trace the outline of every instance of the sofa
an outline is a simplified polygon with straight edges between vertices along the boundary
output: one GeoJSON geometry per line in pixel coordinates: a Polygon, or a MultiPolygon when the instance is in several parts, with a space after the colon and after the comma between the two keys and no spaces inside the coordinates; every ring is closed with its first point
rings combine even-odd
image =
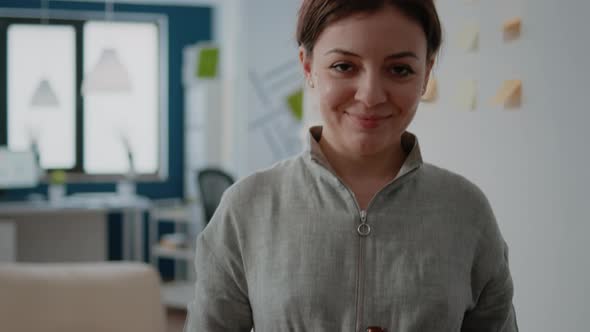
{"type": "Polygon", "coordinates": [[[30,332],[34,331],[55,332],[165,332],[165,314],[160,295],[160,281],[157,272],[148,264],[124,262],[103,262],[97,263],[10,263],[0,264],[0,331],[11,332],[30,332]]]}

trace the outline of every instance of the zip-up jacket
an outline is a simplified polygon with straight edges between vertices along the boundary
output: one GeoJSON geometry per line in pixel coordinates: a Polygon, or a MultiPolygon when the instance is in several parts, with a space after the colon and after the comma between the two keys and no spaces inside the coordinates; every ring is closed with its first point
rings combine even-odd
{"type": "Polygon", "coordinates": [[[309,148],[301,154],[243,179],[228,189],[211,221],[197,238],[195,300],[190,305],[186,330],[192,332],[250,331],[263,332],[299,331],[316,332],[360,332],[377,325],[390,332],[518,332],[513,304],[513,285],[509,269],[508,250],[487,199],[476,186],[461,176],[423,162],[416,137],[407,131],[401,138],[406,158],[396,177],[373,197],[366,210],[360,210],[353,194],[333,171],[319,146],[321,126],[310,129],[309,148]]]}

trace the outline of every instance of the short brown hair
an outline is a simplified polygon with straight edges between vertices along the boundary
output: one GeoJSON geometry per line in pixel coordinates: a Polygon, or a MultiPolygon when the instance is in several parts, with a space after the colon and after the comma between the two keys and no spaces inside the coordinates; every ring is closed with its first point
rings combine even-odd
{"type": "Polygon", "coordinates": [[[330,24],[338,20],[354,14],[375,12],[387,5],[391,5],[406,15],[420,24],[425,34],[427,42],[427,54],[429,58],[437,53],[442,42],[442,30],[437,11],[434,4],[434,0],[303,0],[298,15],[296,34],[297,41],[310,55],[321,32],[330,24]]]}

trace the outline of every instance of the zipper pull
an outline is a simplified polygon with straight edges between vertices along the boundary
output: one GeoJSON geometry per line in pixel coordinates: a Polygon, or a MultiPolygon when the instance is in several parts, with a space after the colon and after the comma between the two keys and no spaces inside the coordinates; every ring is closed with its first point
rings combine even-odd
{"type": "Polygon", "coordinates": [[[365,210],[363,210],[360,212],[361,224],[357,227],[357,231],[359,235],[364,237],[369,235],[371,231],[371,229],[370,225],[366,223],[367,214],[365,210]]]}
{"type": "Polygon", "coordinates": [[[360,213],[361,223],[364,223],[362,224],[366,223],[366,214],[367,216],[366,210],[362,210],[360,213]]]}

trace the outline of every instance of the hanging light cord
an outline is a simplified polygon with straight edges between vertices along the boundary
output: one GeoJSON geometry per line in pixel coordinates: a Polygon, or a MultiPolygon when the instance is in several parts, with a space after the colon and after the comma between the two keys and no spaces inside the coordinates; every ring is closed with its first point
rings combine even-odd
{"type": "Polygon", "coordinates": [[[105,0],[105,20],[108,21],[112,21],[113,17],[113,9],[114,5],[113,0],[105,0]]]}
{"type": "Polygon", "coordinates": [[[42,0],[41,20],[41,23],[44,24],[48,24],[49,16],[48,14],[49,0],[42,0]]]}

